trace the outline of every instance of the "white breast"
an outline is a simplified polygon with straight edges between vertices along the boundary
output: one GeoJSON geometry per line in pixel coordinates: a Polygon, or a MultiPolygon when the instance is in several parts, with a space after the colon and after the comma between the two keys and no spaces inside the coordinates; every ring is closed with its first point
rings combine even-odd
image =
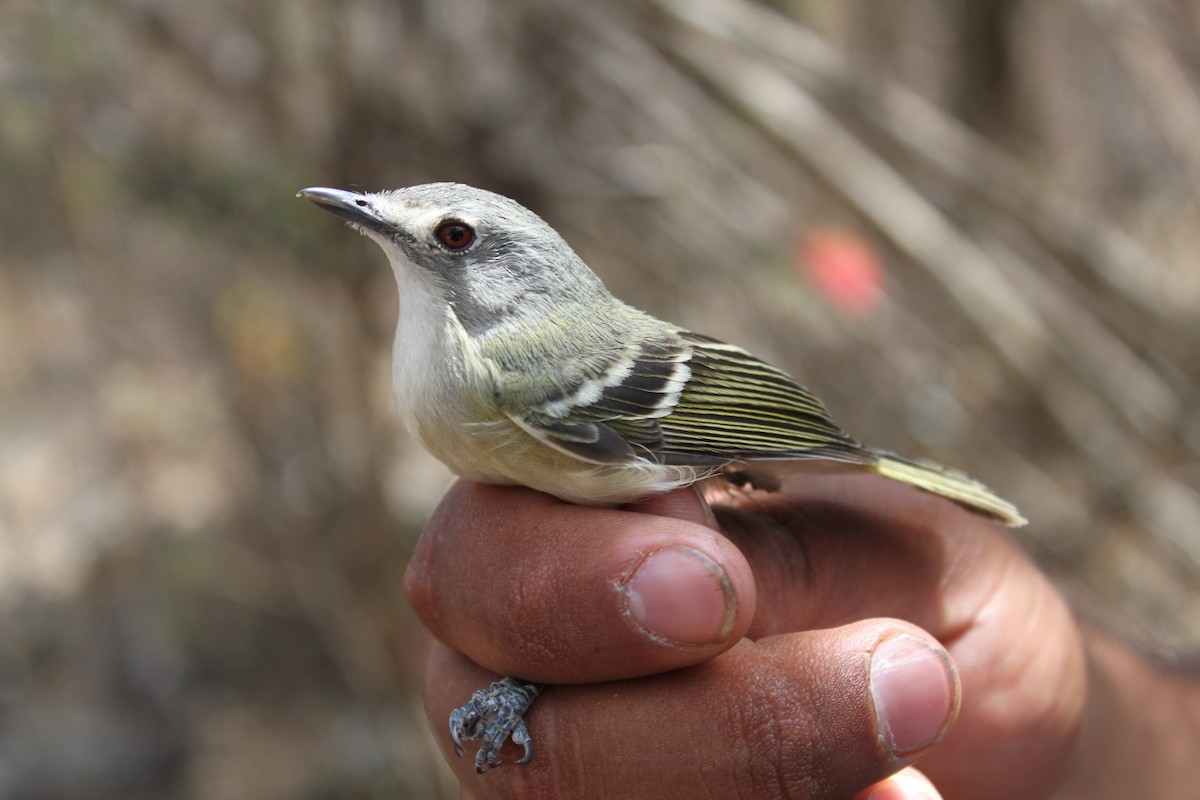
{"type": "Polygon", "coordinates": [[[499,483],[499,475],[483,474],[470,466],[485,461],[478,451],[489,447],[488,443],[472,432],[507,423],[494,402],[490,371],[449,307],[423,277],[410,272],[413,268],[403,264],[393,264],[399,291],[399,313],[393,345],[392,383],[397,409],[407,429],[426,449],[458,474],[499,483]]]}

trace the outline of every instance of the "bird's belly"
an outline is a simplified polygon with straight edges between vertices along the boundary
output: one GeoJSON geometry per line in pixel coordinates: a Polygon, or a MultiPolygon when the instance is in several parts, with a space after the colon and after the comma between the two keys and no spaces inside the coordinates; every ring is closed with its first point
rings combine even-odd
{"type": "Polygon", "coordinates": [[[457,474],[465,478],[498,485],[522,485],[576,504],[598,506],[618,505],[692,483],[708,474],[692,468],[665,466],[647,461],[618,465],[605,465],[588,462],[549,446],[505,418],[458,423],[453,430],[432,430],[418,423],[413,431],[431,453],[457,474]]]}

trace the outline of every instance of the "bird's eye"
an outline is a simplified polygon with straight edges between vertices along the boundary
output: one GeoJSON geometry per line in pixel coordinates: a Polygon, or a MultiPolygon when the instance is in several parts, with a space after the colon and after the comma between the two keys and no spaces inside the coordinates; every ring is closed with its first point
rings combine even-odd
{"type": "Polygon", "coordinates": [[[471,226],[459,221],[445,221],[437,228],[435,234],[439,242],[448,249],[452,251],[459,251],[468,247],[475,240],[475,231],[471,226]]]}

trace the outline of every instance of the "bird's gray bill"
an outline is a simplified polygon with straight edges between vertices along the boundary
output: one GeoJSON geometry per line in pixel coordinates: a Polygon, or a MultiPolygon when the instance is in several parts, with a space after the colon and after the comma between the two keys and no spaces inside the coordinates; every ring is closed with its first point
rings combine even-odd
{"type": "Polygon", "coordinates": [[[387,235],[395,234],[395,227],[387,222],[379,215],[365,195],[353,192],[323,187],[310,187],[299,191],[296,196],[306,199],[321,208],[355,223],[387,235]]]}

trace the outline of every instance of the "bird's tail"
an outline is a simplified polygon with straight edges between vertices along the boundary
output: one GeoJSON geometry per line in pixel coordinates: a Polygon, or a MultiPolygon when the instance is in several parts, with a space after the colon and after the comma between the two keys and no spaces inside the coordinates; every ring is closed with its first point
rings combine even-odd
{"type": "Polygon", "coordinates": [[[987,487],[962,472],[928,461],[908,458],[884,451],[873,451],[879,459],[873,466],[874,471],[883,476],[947,498],[1011,527],[1023,526],[1027,522],[1015,505],[1004,499],[987,487]]]}

